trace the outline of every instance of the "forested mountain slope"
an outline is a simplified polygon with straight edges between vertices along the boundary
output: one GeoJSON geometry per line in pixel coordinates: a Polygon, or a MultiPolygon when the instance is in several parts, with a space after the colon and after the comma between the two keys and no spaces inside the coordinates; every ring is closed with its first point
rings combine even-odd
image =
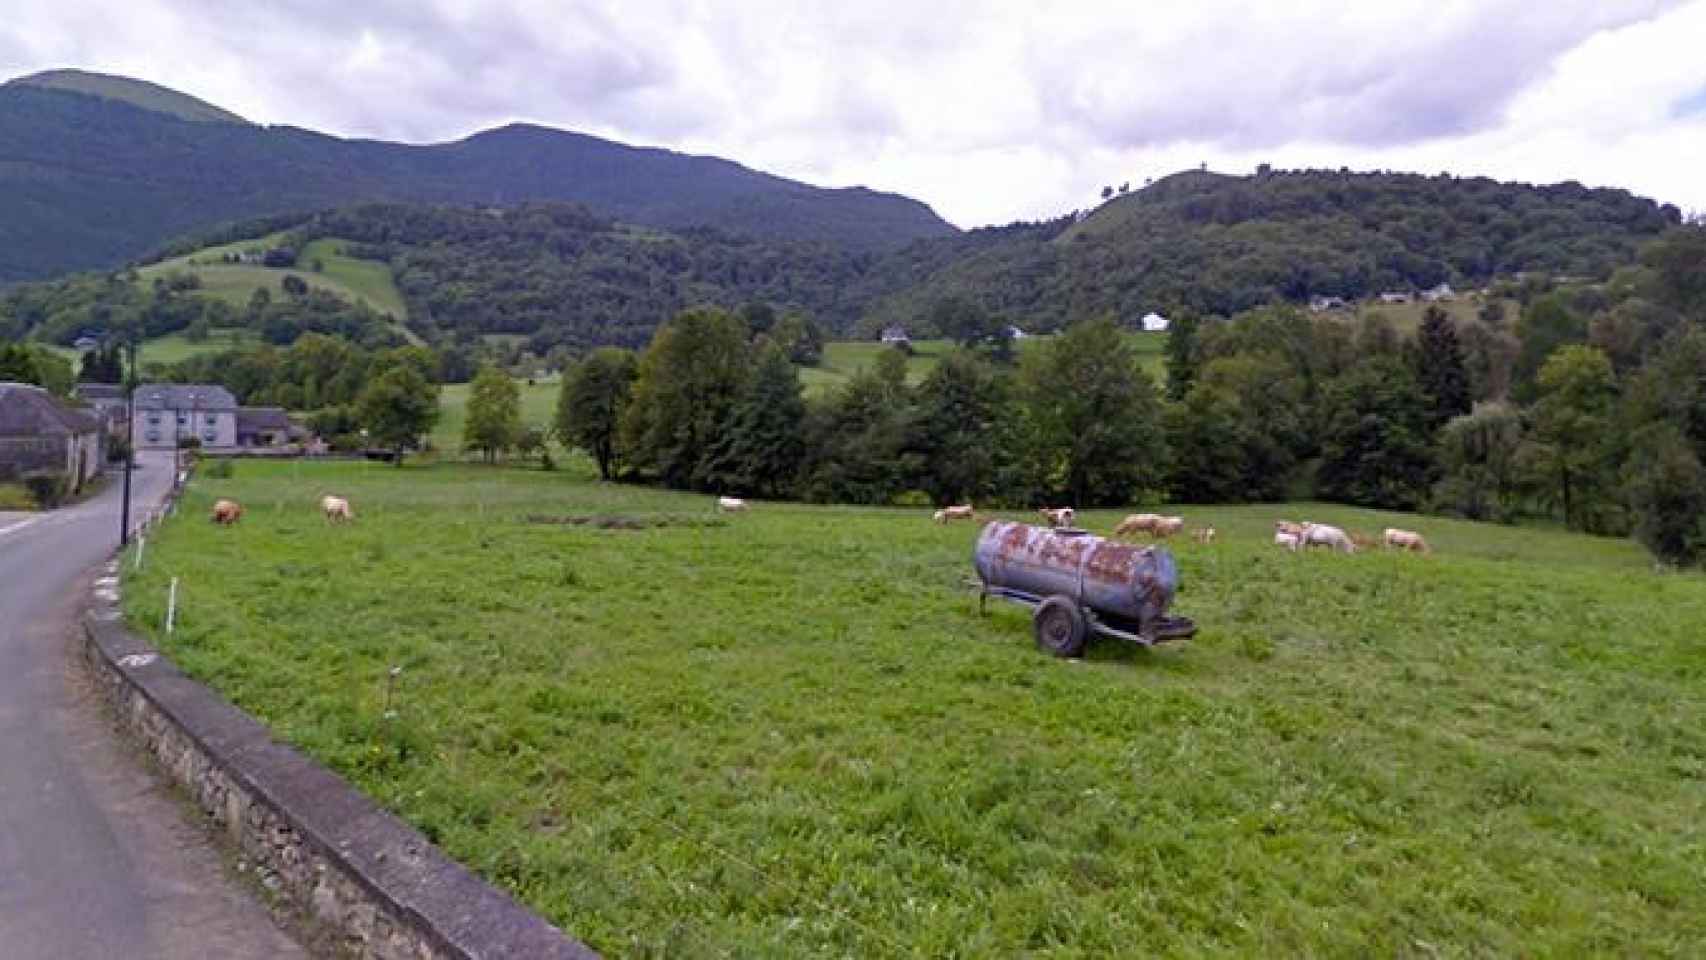
{"type": "Polygon", "coordinates": [[[416,201],[501,206],[529,200],[573,201],[629,222],[669,228],[704,226],[763,238],[811,240],[859,252],[895,248],[915,239],[953,234],[955,230],[919,201],[860,188],[825,189],[755,171],[727,160],[635,147],[565,131],[515,124],[450,143],[423,146],[343,139],[294,128],[182,117],[197,100],[122,78],[107,78],[96,94],[80,73],[76,84],[15,81],[0,87],[0,282],[119,265],[178,235],[220,223],[274,213],[300,212],[366,201],[416,201]]]}

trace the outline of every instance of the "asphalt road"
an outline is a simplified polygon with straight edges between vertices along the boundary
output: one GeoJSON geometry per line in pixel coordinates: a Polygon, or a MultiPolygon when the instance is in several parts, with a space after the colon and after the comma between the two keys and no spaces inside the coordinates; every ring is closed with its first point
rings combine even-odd
{"type": "MultiPolygon", "coordinates": [[[[302,957],[303,951],[279,930],[268,913],[229,873],[201,823],[132,747],[118,738],[73,657],[76,620],[97,566],[116,545],[123,485],[116,476],[99,495],[77,506],[38,515],[0,514],[0,955],[21,960],[71,958],[302,957]]],[[[162,498],[169,487],[172,467],[169,454],[147,458],[133,475],[133,523],[162,498]]]]}

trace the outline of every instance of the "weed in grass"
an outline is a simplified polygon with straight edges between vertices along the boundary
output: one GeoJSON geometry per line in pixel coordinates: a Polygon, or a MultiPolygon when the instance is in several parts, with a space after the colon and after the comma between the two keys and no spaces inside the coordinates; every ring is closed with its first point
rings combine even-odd
{"type": "MultiPolygon", "coordinates": [[[[1315,504],[1182,510],[1221,531],[1216,544],[1174,543],[1185,587],[1177,606],[1202,626],[1193,642],[1151,651],[1098,642],[1080,664],[1055,661],[1035,651],[1025,610],[995,604],[985,617],[962,587],[976,530],[932,525],[925,511],[762,504],[723,526],[527,523],[527,517],[705,517],[707,498],[595,481],[582,460],[554,473],[448,465],[363,470],[363,464],[246,464],[233,480],[191,485],[182,516],[151,536],[148,565],[128,574],[127,613],[179,662],[568,930],[612,955],[794,955],[1485,954],[1695,955],[1706,942],[1706,707],[1706,579],[1653,573],[1636,545],[1549,531],[1486,526],[1315,504]],[[1366,531],[1392,525],[1423,529],[1435,556],[1291,554],[1270,545],[1274,517],[1303,516],[1366,531]],[[285,505],[223,532],[199,520],[216,494],[285,505]],[[313,507],[323,488],[367,504],[360,528],[326,528],[313,507]],[[188,615],[171,638],[159,635],[168,577],[190,585],[188,615]],[[374,679],[405,665],[392,707],[374,679]]],[[[1093,511],[1082,523],[1106,531],[1117,516],[1093,511]]]]}

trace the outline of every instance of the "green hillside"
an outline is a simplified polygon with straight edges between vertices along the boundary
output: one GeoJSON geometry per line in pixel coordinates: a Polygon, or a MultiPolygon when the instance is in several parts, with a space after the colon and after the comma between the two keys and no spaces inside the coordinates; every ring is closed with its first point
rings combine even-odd
{"type": "MultiPolygon", "coordinates": [[[[844,384],[860,371],[872,367],[882,352],[896,348],[876,341],[836,341],[825,344],[822,359],[816,367],[800,367],[800,378],[808,396],[820,396],[844,384]]],[[[942,356],[953,349],[953,344],[945,340],[912,340],[913,353],[907,361],[907,382],[917,385],[936,367],[942,356]]],[[[1128,332],[1125,336],[1136,351],[1145,370],[1160,384],[1165,382],[1164,350],[1166,334],[1128,332]]],[[[1015,347],[1021,356],[1046,340],[1040,337],[1029,337],[1019,341],[1015,347]]]]}
{"type": "Polygon", "coordinates": [[[249,123],[244,118],[194,97],[153,83],[125,77],[72,69],[59,69],[46,71],[13,80],[8,84],[66,91],[133,105],[152,112],[165,114],[183,120],[199,122],[249,123]]]}
{"type": "Polygon", "coordinates": [[[1193,170],[1175,175],[1109,201],[1085,217],[998,228],[913,246],[887,258],[881,272],[890,277],[911,274],[900,286],[874,286],[864,329],[919,316],[941,298],[961,296],[1020,319],[1029,328],[1048,329],[1083,317],[1109,313],[1129,321],[1151,310],[1193,309],[1227,316],[1262,304],[1328,294],[1358,300],[1389,290],[1420,290],[1446,281],[1460,288],[1481,287],[1495,278],[1531,271],[1599,279],[1632,260],[1638,247],[1681,219],[1679,211],[1621,190],[1590,189],[1571,182],[1542,186],[1445,176],[1305,170],[1235,177],[1193,170]]]}
{"type": "Polygon", "coordinates": [[[956,230],[916,199],[859,188],[827,189],[767,174],[727,160],[622,144],[572,132],[525,125],[505,126],[450,143],[419,145],[342,139],[292,127],[194,121],[213,119],[191,99],[147,84],[78,75],[0,85],[0,142],[6,148],[0,168],[0,282],[52,276],[73,270],[111,268],[138,259],[172,238],[235,220],[382,200],[509,206],[528,201],[578,202],[625,221],[672,230],[705,227],[774,240],[813,242],[860,253],[895,249],[917,239],[953,234],[956,230]]]}

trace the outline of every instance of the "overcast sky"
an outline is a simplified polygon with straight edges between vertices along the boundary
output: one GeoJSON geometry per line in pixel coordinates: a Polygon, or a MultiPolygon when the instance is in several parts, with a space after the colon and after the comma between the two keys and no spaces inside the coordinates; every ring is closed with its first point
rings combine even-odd
{"type": "Polygon", "coordinates": [[[0,77],[65,65],[135,76],[183,90],[262,123],[297,125],[346,136],[437,142],[517,119],[727,158],[820,185],[865,185],[915,196],[961,227],[1051,216],[1093,204],[1102,184],[1132,183],[1205,162],[1213,169],[1246,173],[1258,163],[1480,174],[1539,182],[1567,179],[1626,188],[1699,212],[1706,202],[1706,0],[1539,0],[1228,3],[1211,0],[1174,4],[945,0],[658,2],[630,0],[13,0],[0,21],[0,77]]]}

